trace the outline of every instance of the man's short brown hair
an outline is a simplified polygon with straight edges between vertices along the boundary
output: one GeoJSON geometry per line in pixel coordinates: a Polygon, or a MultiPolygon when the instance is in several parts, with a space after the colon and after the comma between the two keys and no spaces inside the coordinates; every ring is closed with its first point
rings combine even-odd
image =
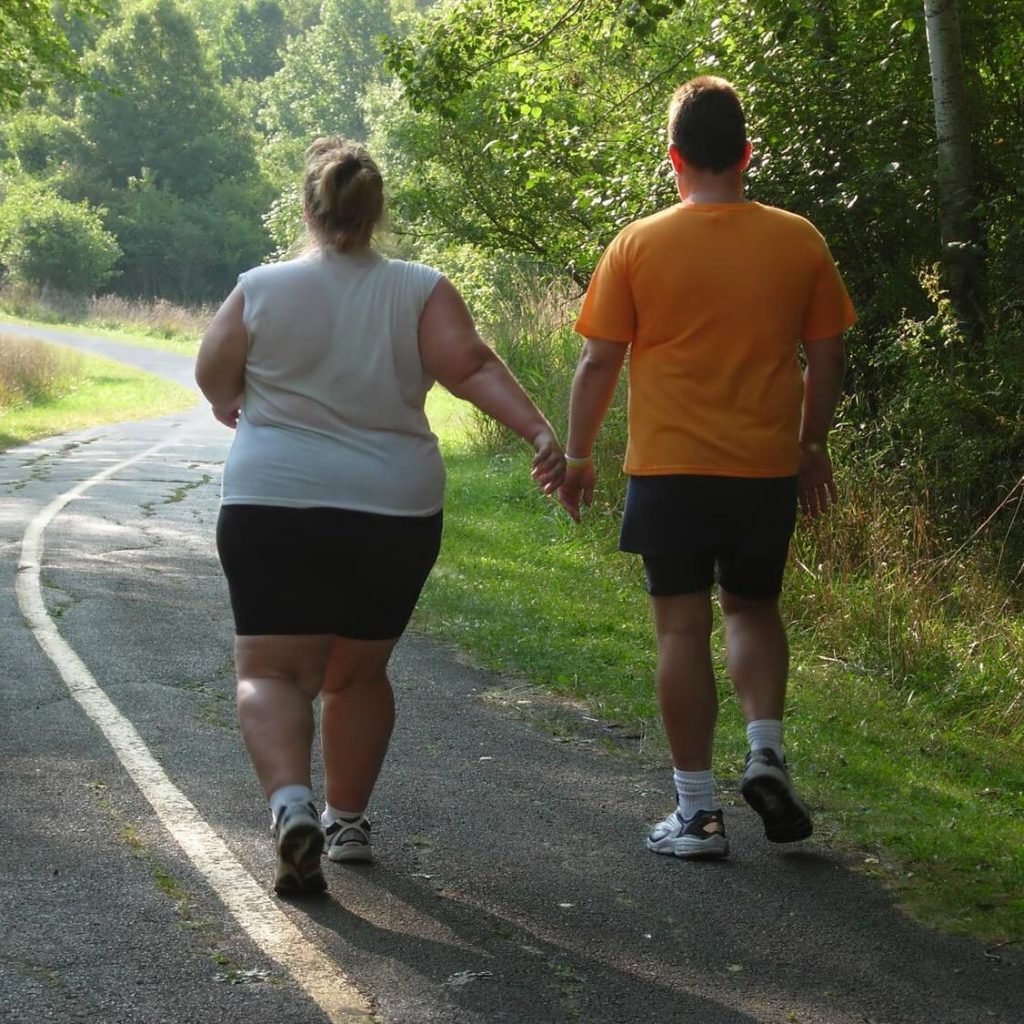
{"type": "Polygon", "coordinates": [[[741,161],[745,153],[746,139],[745,116],[738,96],[732,85],[722,77],[702,76],[691,80],[678,88],[672,98],[669,108],[668,137],[687,163],[696,169],[719,173],[741,161]]]}

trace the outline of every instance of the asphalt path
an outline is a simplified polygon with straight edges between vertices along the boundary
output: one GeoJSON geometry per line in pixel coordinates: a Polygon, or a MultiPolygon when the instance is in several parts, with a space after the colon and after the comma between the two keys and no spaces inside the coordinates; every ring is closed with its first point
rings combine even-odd
{"type": "MultiPolygon", "coordinates": [[[[475,669],[467,657],[429,637],[408,635],[392,663],[400,720],[372,810],[377,861],[372,867],[327,866],[330,892],[323,900],[289,904],[273,898],[269,821],[234,725],[230,614],[213,544],[221,467],[231,436],[199,405],[187,414],[78,432],[0,454],[0,636],[0,1019],[9,1024],[279,1023],[375,1020],[383,1024],[531,1024],[665,1020],[711,1024],[959,1024],[1024,1020],[1024,969],[1007,951],[933,933],[903,916],[878,884],[853,870],[849,859],[813,841],[793,849],[766,844],[755,816],[740,802],[726,810],[734,856],[725,863],[688,863],[649,854],[641,846],[645,828],[670,807],[670,774],[583,741],[552,738],[521,713],[537,695],[517,682],[475,669]]],[[[190,383],[189,359],[56,330],[0,324],[3,332],[41,335],[190,383]]]]}

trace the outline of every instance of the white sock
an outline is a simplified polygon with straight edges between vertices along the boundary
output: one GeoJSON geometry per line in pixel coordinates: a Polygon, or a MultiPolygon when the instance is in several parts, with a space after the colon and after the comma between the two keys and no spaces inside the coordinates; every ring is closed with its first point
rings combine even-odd
{"type": "Polygon", "coordinates": [[[688,820],[701,810],[711,811],[718,808],[714,793],[714,775],[711,769],[694,772],[685,772],[676,768],[672,773],[677,794],[679,816],[688,820]]]}
{"type": "Polygon", "coordinates": [[[343,820],[347,822],[352,822],[360,820],[364,815],[364,811],[352,811],[340,810],[331,806],[330,804],[326,804],[325,808],[321,815],[321,821],[324,827],[326,828],[338,820],[343,820]]]}
{"type": "Polygon", "coordinates": [[[783,729],[783,724],[781,720],[765,720],[753,720],[746,725],[746,732],[749,745],[751,750],[764,749],[772,749],[781,761],[783,757],[782,739],[783,729]]]}
{"type": "Polygon", "coordinates": [[[312,790],[308,787],[303,785],[286,785],[273,792],[268,801],[273,821],[276,822],[284,806],[293,803],[312,803],[314,798],[312,790]]]}

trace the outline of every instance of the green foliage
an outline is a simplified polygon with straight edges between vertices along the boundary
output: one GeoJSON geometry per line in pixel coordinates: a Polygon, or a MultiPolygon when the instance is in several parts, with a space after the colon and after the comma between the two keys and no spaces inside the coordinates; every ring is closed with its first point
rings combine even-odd
{"type": "Polygon", "coordinates": [[[967,342],[947,297],[936,292],[938,276],[932,271],[924,276],[924,288],[935,297],[933,315],[920,320],[906,318],[880,335],[872,370],[889,383],[871,408],[858,394],[850,398],[836,439],[841,451],[848,448],[853,471],[876,482],[886,478],[890,499],[899,507],[917,507],[931,525],[929,557],[938,557],[944,548],[955,547],[978,530],[987,530],[990,537],[1003,536],[1000,543],[1011,580],[1024,564],[1024,538],[1015,525],[1024,454],[1024,355],[1019,342],[1024,325],[1018,320],[990,332],[983,350],[967,342]]]}
{"type": "MultiPolygon", "coordinates": [[[[410,39],[389,46],[389,64],[400,78],[405,91],[384,106],[375,134],[388,152],[396,196],[395,209],[403,224],[416,234],[439,234],[532,259],[584,282],[608,238],[635,216],[664,204],[670,196],[662,154],[654,144],[665,101],[661,96],[654,107],[637,87],[651,72],[637,72],[634,53],[625,46],[635,32],[610,1],[591,4],[563,2],[544,7],[517,0],[445,7],[410,39]]],[[[683,53],[693,45],[682,36],[683,53]]]]}
{"type": "Polygon", "coordinates": [[[224,24],[217,47],[220,58],[221,75],[225,80],[244,79],[259,81],[269,77],[281,67],[283,60],[280,52],[288,37],[289,27],[283,7],[275,0],[244,0],[236,5],[224,24]]]}
{"type": "Polygon", "coordinates": [[[21,185],[8,190],[0,206],[0,260],[8,275],[16,281],[51,286],[67,291],[90,292],[109,279],[120,253],[116,238],[103,228],[103,212],[85,203],[71,203],[43,187],[21,185]]]}
{"type": "Polygon", "coordinates": [[[379,38],[394,30],[388,0],[324,0],[319,21],[302,34],[289,39],[283,50],[283,67],[265,82],[265,102],[260,115],[270,136],[306,139],[307,143],[318,135],[337,134],[361,140],[367,138],[362,106],[362,96],[368,85],[379,78],[381,57],[379,38]]]}
{"type": "Polygon", "coordinates": [[[61,173],[68,157],[76,151],[79,138],[73,122],[59,114],[43,110],[23,110],[11,118],[1,129],[4,149],[15,162],[18,171],[44,181],[61,173]]]}
{"type": "MultiPolygon", "coordinates": [[[[55,12],[51,0],[19,0],[0,6],[0,111],[14,109],[28,90],[42,88],[56,77],[63,76],[81,81],[83,77],[77,53],[69,41],[64,27],[55,12]]],[[[107,13],[108,5],[101,0],[65,0],[63,11],[65,17],[99,17],[107,13]]]]}
{"type": "Polygon", "coordinates": [[[914,282],[921,249],[934,250],[933,209],[919,185],[923,165],[931,160],[927,58],[911,0],[799,7],[786,2],[695,4],[560,3],[542,6],[525,0],[481,0],[443,7],[409,40],[389,46],[389,58],[414,114],[398,108],[389,131],[395,148],[415,154],[415,172],[402,179],[402,204],[410,223],[427,221],[456,238],[533,256],[585,282],[602,249],[623,224],[674,201],[664,157],[666,105],[675,84],[707,71],[733,78],[744,95],[757,156],[750,177],[752,196],[810,215],[833,241],[854,286],[892,311],[918,295],[914,282]],[[880,255],[886,262],[888,294],[860,288],[862,270],[875,283],[880,255]],[[446,201],[454,191],[464,199],[459,205],[446,201]]]}
{"type": "Polygon", "coordinates": [[[272,197],[256,162],[255,138],[209,62],[193,22],[170,0],[143,0],[102,33],[84,61],[101,87],[78,98],[72,120],[55,97],[56,109],[20,113],[5,129],[6,146],[21,170],[50,180],[66,199],[89,201],[108,210],[107,226],[117,238],[124,255],[113,287],[128,294],[203,299],[228,291],[240,267],[261,261],[270,243],[259,217],[272,197]]]}

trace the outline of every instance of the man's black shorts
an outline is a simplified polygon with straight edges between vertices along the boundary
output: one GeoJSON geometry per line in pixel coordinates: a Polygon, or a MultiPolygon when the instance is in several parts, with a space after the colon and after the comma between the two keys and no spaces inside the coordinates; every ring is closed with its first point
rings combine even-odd
{"type": "Polygon", "coordinates": [[[334,508],[297,508],[234,504],[221,507],[217,528],[217,548],[227,578],[237,635],[280,635],[331,634],[352,639],[376,640],[396,638],[403,633],[439,551],[442,531],[442,512],[426,517],[394,516],[334,508]]]}
{"type": "Polygon", "coordinates": [[[630,476],[620,539],[620,550],[643,555],[648,591],[653,597],[692,593],[710,588],[715,579],[724,590],[749,599],[771,599],[780,593],[789,544],[795,526],[797,503],[797,478],[741,478],[690,475],[630,476]]]}

